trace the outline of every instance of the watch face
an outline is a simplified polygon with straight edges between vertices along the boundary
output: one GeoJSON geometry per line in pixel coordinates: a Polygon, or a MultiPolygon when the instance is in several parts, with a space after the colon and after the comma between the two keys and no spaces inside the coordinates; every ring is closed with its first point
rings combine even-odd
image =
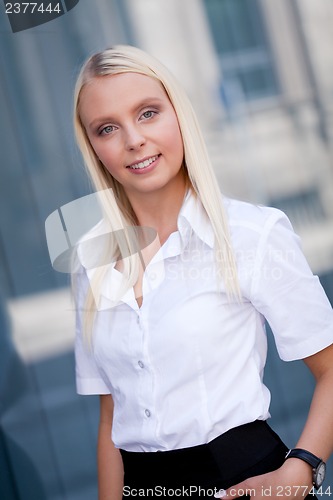
{"type": "Polygon", "coordinates": [[[324,462],[320,463],[316,471],[316,476],[315,480],[316,486],[318,489],[322,484],[323,482],[325,477],[326,467],[324,462]]]}

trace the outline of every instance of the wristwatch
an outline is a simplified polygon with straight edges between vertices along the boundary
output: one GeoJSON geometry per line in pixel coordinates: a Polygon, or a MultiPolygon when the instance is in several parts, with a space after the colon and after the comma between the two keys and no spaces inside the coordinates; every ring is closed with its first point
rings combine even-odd
{"type": "Polygon", "coordinates": [[[302,460],[306,462],[312,466],[313,473],[312,478],[314,487],[317,489],[321,486],[325,478],[326,466],[325,462],[310,452],[303,449],[296,448],[288,451],[286,455],[285,459],[292,458],[297,458],[302,460]]]}

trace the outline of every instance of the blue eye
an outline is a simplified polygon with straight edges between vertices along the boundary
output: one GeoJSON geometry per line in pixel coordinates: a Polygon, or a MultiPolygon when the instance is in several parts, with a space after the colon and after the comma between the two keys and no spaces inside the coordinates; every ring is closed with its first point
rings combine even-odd
{"type": "Polygon", "coordinates": [[[99,135],[107,135],[113,132],[115,127],[113,126],[109,125],[100,130],[99,135]]]}
{"type": "Polygon", "coordinates": [[[148,110],[144,112],[141,116],[145,119],[149,119],[153,117],[156,113],[156,112],[152,110],[148,110]]]}

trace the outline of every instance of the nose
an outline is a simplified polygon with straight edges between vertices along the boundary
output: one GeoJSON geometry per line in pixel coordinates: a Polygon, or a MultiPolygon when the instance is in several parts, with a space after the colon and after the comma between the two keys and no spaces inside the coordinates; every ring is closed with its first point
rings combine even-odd
{"type": "Polygon", "coordinates": [[[125,143],[126,149],[130,151],[137,150],[138,150],[145,144],[146,140],[144,136],[140,130],[139,126],[133,126],[135,125],[132,126],[127,128],[125,132],[125,143]]]}

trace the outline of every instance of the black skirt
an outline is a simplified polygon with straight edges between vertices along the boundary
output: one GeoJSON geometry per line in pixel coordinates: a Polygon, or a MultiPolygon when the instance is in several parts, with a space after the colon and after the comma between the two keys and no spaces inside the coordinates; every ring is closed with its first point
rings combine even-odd
{"type": "MultiPolygon", "coordinates": [[[[121,450],[125,473],[124,482],[123,498],[139,497],[148,498],[179,497],[198,499],[208,498],[213,499],[216,492],[221,489],[226,489],[250,477],[270,472],[278,468],[283,464],[288,448],[265,421],[256,421],[230,430],[207,444],[177,450],[158,452],[129,452],[121,450]]],[[[266,490],[264,495],[272,498],[273,494],[266,490]]],[[[244,498],[250,498],[250,492],[244,492],[244,498]]],[[[304,498],[316,498],[313,494],[304,498]]],[[[281,497],[285,496],[282,489],[281,497]]]]}

